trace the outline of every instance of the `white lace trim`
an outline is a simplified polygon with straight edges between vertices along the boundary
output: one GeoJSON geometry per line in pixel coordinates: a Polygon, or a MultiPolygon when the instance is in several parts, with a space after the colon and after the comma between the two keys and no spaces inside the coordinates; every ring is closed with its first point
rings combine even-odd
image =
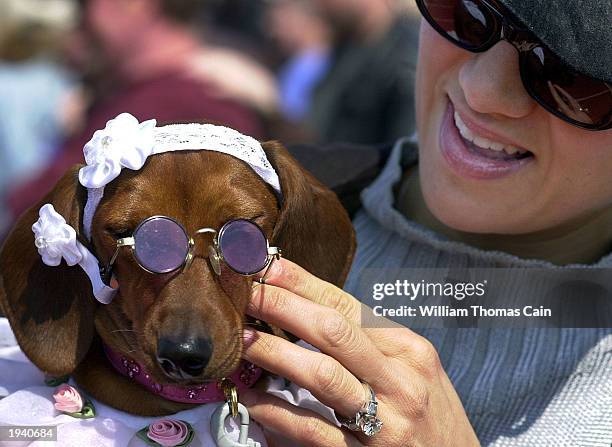
{"type": "Polygon", "coordinates": [[[280,195],[281,189],[278,175],[270,163],[260,143],[255,139],[230,128],[208,124],[179,124],[154,128],[154,154],[173,151],[186,150],[209,150],[228,154],[245,162],[267,183],[280,195]]]}
{"type": "Polygon", "coordinates": [[[231,128],[209,124],[180,124],[156,127],[156,120],[151,120],[140,123],[130,114],[124,113],[107,123],[105,129],[96,131],[90,141],[85,145],[84,152],[87,165],[80,170],[79,179],[82,185],[88,188],[88,202],[85,209],[83,221],[85,235],[90,240],[93,216],[104,194],[104,187],[118,176],[124,167],[133,170],[140,170],[149,156],[161,153],[186,150],[208,150],[228,154],[247,163],[255,172],[281,196],[282,194],[278,175],[268,160],[264,150],[258,141],[231,128]]]}

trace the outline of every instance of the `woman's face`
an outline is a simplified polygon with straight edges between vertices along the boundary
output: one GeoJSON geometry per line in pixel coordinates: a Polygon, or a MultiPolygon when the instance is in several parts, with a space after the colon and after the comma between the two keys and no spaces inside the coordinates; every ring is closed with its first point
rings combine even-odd
{"type": "Polygon", "coordinates": [[[612,130],[593,132],[575,127],[557,118],[538,105],[526,92],[520,79],[517,50],[503,40],[484,53],[473,54],[459,48],[444,39],[422,20],[416,90],[417,124],[419,133],[421,186],[426,203],[436,217],[450,227],[467,232],[510,234],[528,233],[554,227],[574,226],[599,211],[612,205],[612,130]],[[529,151],[528,155],[509,154],[516,150],[529,151]]]}

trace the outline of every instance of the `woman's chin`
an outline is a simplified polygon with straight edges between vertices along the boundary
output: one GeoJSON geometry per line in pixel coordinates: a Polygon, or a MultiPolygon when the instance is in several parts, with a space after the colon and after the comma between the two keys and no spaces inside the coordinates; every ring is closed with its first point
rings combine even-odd
{"type": "Polygon", "coordinates": [[[524,233],[529,231],[524,222],[519,221],[516,211],[516,207],[490,200],[458,193],[457,191],[450,191],[437,188],[429,192],[426,185],[422,185],[424,199],[428,209],[437,220],[445,226],[453,230],[469,233],[510,234],[517,234],[524,233]]]}
{"type": "Polygon", "coordinates": [[[420,152],[419,165],[421,188],[424,200],[429,210],[437,220],[450,229],[471,233],[516,234],[524,233],[535,224],[538,216],[526,219],[528,203],[524,197],[532,197],[525,184],[512,176],[497,180],[490,179],[486,180],[460,177],[451,168],[439,152],[420,152]]]}

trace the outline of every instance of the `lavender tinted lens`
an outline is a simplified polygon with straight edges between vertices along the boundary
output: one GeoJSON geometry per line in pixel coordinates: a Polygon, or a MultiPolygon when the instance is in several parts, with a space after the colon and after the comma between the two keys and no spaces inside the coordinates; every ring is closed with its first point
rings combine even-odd
{"type": "Polygon", "coordinates": [[[228,266],[237,272],[245,275],[252,274],[260,271],[265,267],[267,260],[267,245],[266,238],[261,229],[255,224],[249,221],[240,219],[228,223],[224,227],[219,237],[219,247],[224,259],[228,266]]]}
{"type": "Polygon", "coordinates": [[[182,227],[178,224],[170,219],[161,217],[154,217],[144,222],[136,231],[134,235],[135,243],[135,254],[137,259],[144,268],[154,273],[167,273],[177,269],[184,263],[189,249],[189,239],[182,227]]]}

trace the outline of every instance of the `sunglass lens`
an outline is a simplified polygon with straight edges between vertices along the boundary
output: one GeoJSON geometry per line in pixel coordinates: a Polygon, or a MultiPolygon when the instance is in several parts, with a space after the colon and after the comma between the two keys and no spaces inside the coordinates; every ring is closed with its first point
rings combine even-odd
{"type": "Polygon", "coordinates": [[[237,272],[246,275],[254,274],[262,270],[266,265],[268,257],[267,250],[267,241],[265,235],[259,226],[248,220],[239,219],[230,222],[225,225],[219,235],[219,247],[222,255],[228,266],[237,272]]]}
{"type": "Polygon", "coordinates": [[[172,220],[164,217],[154,217],[143,222],[138,228],[134,234],[135,244],[135,254],[137,259],[144,268],[154,273],[167,273],[176,270],[185,262],[189,249],[189,238],[181,226],[172,220]]]}
{"type": "Polygon", "coordinates": [[[602,81],[580,74],[561,62],[557,56],[544,47],[539,46],[523,54],[521,62],[524,81],[526,86],[537,99],[552,112],[565,117],[586,127],[595,129],[609,126],[612,122],[612,86],[602,81]]]}
{"type": "Polygon", "coordinates": [[[495,35],[498,25],[498,19],[491,9],[480,1],[476,0],[422,0],[420,4],[424,16],[437,31],[467,50],[477,50],[486,45],[495,35]]]}

